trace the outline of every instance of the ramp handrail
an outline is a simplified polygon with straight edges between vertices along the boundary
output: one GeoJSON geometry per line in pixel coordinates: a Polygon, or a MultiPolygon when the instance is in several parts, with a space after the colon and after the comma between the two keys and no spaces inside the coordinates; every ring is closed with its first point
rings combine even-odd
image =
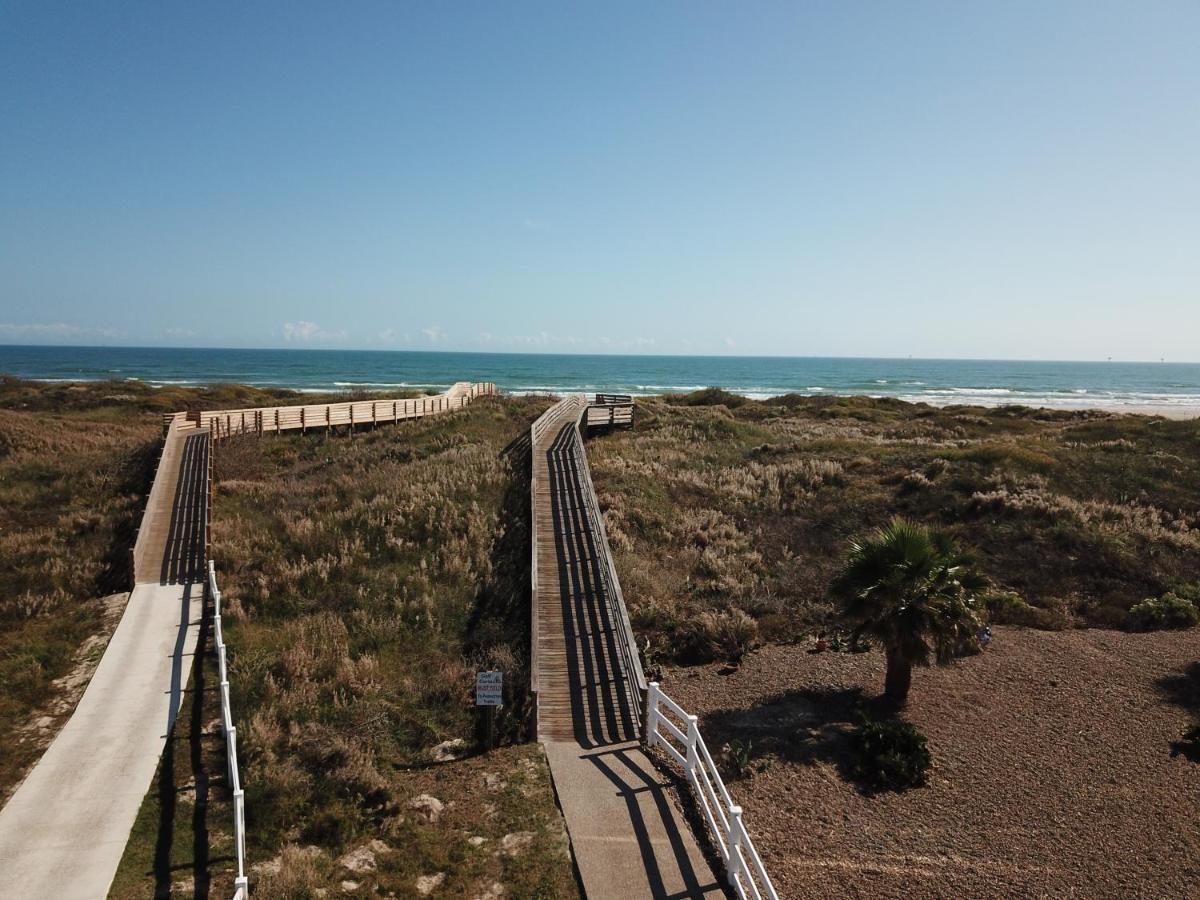
{"type": "Polygon", "coordinates": [[[584,509],[597,540],[603,563],[600,568],[602,578],[605,583],[605,595],[609,598],[616,627],[616,641],[628,680],[636,692],[630,699],[638,710],[644,707],[647,685],[636,641],[613,558],[588,461],[583,445],[583,430],[587,424],[587,409],[586,405],[574,424],[571,442],[571,449],[583,478],[584,509]]]}
{"type": "Polygon", "coordinates": [[[206,587],[213,602],[213,624],[214,642],[217,650],[221,701],[221,725],[226,747],[228,779],[232,791],[234,806],[234,834],[237,868],[233,900],[242,900],[248,895],[248,880],[245,861],[245,810],[244,791],[241,785],[238,764],[236,730],[232,718],[226,647],[223,637],[221,609],[221,595],[217,585],[214,562],[209,560],[206,587]]]}
{"type": "Polygon", "coordinates": [[[648,748],[659,747],[675,762],[683,768],[719,850],[729,884],[741,900],[778,900],[778,896],[761,859],[743,824],[741,807],[734,804],[699,731],[697,716],[689,714],[663,692],[658,682],[651,682],[647,689],[645,742],[648,748]]]}

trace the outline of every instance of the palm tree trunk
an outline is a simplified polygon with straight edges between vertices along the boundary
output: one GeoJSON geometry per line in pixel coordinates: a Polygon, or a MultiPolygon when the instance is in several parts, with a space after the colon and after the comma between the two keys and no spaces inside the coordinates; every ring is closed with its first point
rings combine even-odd
{"type": "Polygon", "coordinates": [[[885,679],[885,696],[898,705],[902,705],[906,702],[910,689],[912,677],[912,663],[890,647],[886,652],[887,669],[885,679]]]}

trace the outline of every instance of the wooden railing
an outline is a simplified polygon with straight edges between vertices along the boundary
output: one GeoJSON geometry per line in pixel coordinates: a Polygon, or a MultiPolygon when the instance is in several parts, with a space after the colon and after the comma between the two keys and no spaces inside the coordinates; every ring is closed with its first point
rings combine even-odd
{"type": "MultiPolygon", "coordinates": [[[[172,440],[177,424],[172,420],[166,424],[162,447],[160,451],[151,488],[146,500],[134,545],[130,552],[132,585],[136,585],[139,580],[139,569],[142,565],[141,558],[152,529],[148,528],[148,520],[155,503],[164,490],[172,490],[174,486],[164,485],[168,479],[163,475],[174,463],[175,457],[180,451],[179,442],[172,440]]],[[[160,569],[162,561],[157,559],[154,563],[156,573],[160,569]]]]}
{"type": "Polygon", "coordinates": [[[688,713],[664,693],[655,681],[648,686],[645,710],[645,742],[648,748],[658,747],[683,768],[722,858],[728,882],[741,900],[779,899],[764,864],[742,822],[742,809],[734,803],[700,734],[697,717],[688,713]]]}
{"type": "Polygon", "coordinates": [[[596,393],[595,398],[595,404],[600,405],[632,405],[634,401],[632,395],[624,394],[596,393]]]}
{"type": "MultiPolygon", "coordinates": [[[[583,395],[569,395],[547,410],[531,427],[531,584],[531,688],[536,705],[540,673],[538,642],[538,535],[536,501],[538,482],[538,442],[547,436],[557,436],[565,423],[570,425],[569,449],[583,478],[584,511],[602,557],[601,576],[605,584],[605,595],[612,606],[612,620],[617,623],[616,640],[630,689],[631,708],[644,709],[647,684],[612,555],[583,444],[583,437],[595,405],[589,403],[583,395]]],[[[626,422],[632,424],[632,412],[626,422]]],[[[612,424],[607,418],[603,424],[612,424]]]]}
{"type": "Polygon", "coordinates": [[[596,394],[594,402],[588,405],[586,417],[586,427],[613,427],[634,426],[635,404],[631,395],[615,394],[596,394]]]}
{"type": "Polygon", "coordinates": [[[182,431],[191,428],[209,428],[217,440],[244,434],[260,435],[293,430],[326,429],[390,423],[464,408],[478,397],[498,394],[495,383],[477,383],[459,382],[443,394],[409,399],[373,399],[334,403],[174,413],[165,417],[166,424],[175,423],[182,431]]]}
{"type": "Polygon", "coordinates": [[[611,606],[611,618],[616,624],[614,635],[631,693],[630,699],[634,709],[644,710],[647,691],[647,684],[608,539],[603,514],[600,508],[583,442],[584,432],[591,406],[581,412],[572,429],[571,449],[583,478],[584,509],[597,544],[597,548],[602,556],[601,576],[605,584],[605,595],[611,606]]]}

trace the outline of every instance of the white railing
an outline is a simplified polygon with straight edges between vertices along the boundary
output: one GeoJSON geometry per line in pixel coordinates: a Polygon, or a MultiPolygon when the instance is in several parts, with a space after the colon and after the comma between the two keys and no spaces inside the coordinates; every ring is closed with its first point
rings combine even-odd
{"type": "Polygon", "coordinates": [[[645,739],[648,748],[658,747],[683,768],[719,850],[729,884],[743,900],[748,898],[778,900],[778,895],[743,824],[741,807],[734,804],[699,732],[697,716],[689,714],[663,692],[657,682],[650,682],[647,689],[645,739]]]}
{"type": "Polygon", "coordinates": [[[245,811],[244,792],[241,786],[237,755],[236,729],[232,720],[226,651],[223,635],[221,611],[221,597],[216,580],[214,563],[210,560],[208,564],[207,587],[213,602],[213,622],[214,640],[218,657],[221,705],[221,722],[226,745],[229,784],[232,792],[234,809],[234,835],[237,863],[234,900],[245,900],[248,894],[248,881],[245,862],[245,811]]]}

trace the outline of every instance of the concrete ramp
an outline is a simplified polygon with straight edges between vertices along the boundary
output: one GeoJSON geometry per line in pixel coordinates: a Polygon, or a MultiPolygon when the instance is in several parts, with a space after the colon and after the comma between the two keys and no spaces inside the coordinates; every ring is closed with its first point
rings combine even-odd
{"type": "Polygon", "coordinates": [[[107,894],[139,809],[149,787],[183,697],[192,666],[202,612],[204,536],[209,442],[208,432],[172,433],[168,435],[140,534],[135,567],[144,580],[136,584],[120,622],[74,713],[18,790],[0,812],[0,896],[65,900],[102,900],[107,894]]]}

